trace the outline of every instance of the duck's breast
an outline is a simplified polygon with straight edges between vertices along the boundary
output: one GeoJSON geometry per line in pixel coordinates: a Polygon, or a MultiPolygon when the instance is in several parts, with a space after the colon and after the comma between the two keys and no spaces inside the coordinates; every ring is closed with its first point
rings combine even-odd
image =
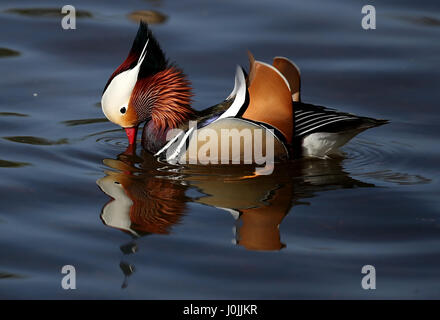
{"type": "Polygon", "coordinates": [[[240,163],[241,164],[265,163],[273,158],[273,160],[284,160],[288,158],[288,151],[284,144],[274,130],[261,124],[243,119],[237,118],[225,118],[214,122],[202,128],[195,130],[192,135],[188,138],[187,149],[179,155],[181,163],[218,164],[240,163]]]}

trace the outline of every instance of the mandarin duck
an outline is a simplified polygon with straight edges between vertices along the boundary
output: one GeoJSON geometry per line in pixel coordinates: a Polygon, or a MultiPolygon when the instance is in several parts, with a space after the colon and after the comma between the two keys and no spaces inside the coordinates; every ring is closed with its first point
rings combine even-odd
{"type": "MultiPolygon", "coordinates": [[[[202,111],[195,110],[191,106],[192,92],[190,83],[181,69],[168,61],[158,42],[145,22],[141,22],[130,51],[126,59],[111,75],[104,89],[101,102],[103,112],[109,120],[125,129],[130,146],[135,146],[138,126],[144,123],[141,143],[144,149],[169,161],[188,158],[187,148],[197,128],[200,134],[208,130],[220,133],[224,129],[248,129],[253,133],[260,130],[274,139],[273,147],[276,159],[288,159],[304,157],[313,157],[324,158],[339,154],[339,149],[355,136],[364,130],[384,124],[388,121],[358,116],[302,102],[300,71],[296,64],[284,57],[274,57],[272,65],[257,60],[249,53],[250,66],[248,74],[242,67],[237,66],[234,87],[230,95],[223,101],[202,111]],[[189,121],[197,121],[197,125],[190,127],[189,121]],[[176,133],[169,135],[172,129],[181,129],[176,133]]],[[[246,143],[243,139],[238,139],[239,150],[243,150],[246,143]]],[[[199,139],[196,143],[198,150],[203,147],[203,143],[199,139]]]]}

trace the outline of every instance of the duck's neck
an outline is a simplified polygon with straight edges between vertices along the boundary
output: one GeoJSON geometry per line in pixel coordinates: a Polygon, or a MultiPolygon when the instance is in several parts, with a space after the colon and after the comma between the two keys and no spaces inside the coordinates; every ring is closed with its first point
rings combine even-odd
{"type": "Polygon", "coordinates": [[[150,78],[148,87],[150,92],[149,97],[154,102],[151,111],[151,119],[159,132],[171,128],[175,128],[194,114],[194,110],[190,107],[192,94],[191,89],[191,85],[181,70],[175,67],[171,67],[156,74],[150,78]]]}
{"type": "Polygon", "coordinates": [[[181,70],[175,67],[170,67],[144,80],[143,88],[148,88],[142,93],[148,98],[147,100],[150,106],[150,119],[144,126],[142,139],[144,148],[151,152],[157,152],[167,141],[166,137],[169,130],[179,127],[186,123],[196,115],[196,111],[190,107],[192,94],[190,84],[181,70]]]}
{"type": "Polygon", "coordinates": [[[142,144],[143,148],[153,153],[155,153],[161,149],[168,141],[167,136],[170,130],[177,128],[183,127],[188,124],[190,120],[195,119],[197,113],[195,112],[175,125],[169,125],[166,127],[159,126],[152,120],[148,121],[143,127],[142,140],[142,144]]]}
{"type": "Polygon", "coordinates": [[[166,138],[168,131],[172,129],[170,128],[164,130],[160,129],[159,130],[153,120],[151,120],[145,124],[143,129],[142,138],[142,145],[144,149],[152,153],[155,153],[160,150],[167,140],[166,138]]]}

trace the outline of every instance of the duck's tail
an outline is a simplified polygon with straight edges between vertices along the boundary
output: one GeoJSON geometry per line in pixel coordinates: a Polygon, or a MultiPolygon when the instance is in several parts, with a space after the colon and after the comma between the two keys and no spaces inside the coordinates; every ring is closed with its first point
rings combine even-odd
{"type": "Polygon", "coordinates": [[[357,116],[349,113],[340,112],[335,110],[309,104],[298,103],[293,104],[295,110],[294,123],[295,133],[293,147],[298,151],[293,153],[305,156],[323,158],[336,154],[340,154],[339,149],[357,135],[367,129],[383,125],[389,122],[388,120],[370,118],[357,116]]]}
{"type": "Polygon", "coordinates": [[[341,133],[347,131],[357,130],[362,131],[366,129],[379,126],[388,123],[388,120],[357,116],[349,113],[341,112],[325,107],[302,103],[293,102],[294,114],[294,119],[295,137],[300,138],[318,132],[341,133]]]}

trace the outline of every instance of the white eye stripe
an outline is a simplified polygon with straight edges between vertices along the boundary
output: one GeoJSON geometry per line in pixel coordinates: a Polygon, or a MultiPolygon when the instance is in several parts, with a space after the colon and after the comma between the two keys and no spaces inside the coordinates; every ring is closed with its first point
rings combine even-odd
{"type": "Polygon", "coordinates": [[[113,78],[103,95],[101,100],[103,112],[108,119],[114,123],[122,126],[122,117],[125,113],[121,113],[121,109],[125,107],[127,113],[128,107],[128,103],[130,99],[133,89],[137,81],[137,77],[139,70],[138,68],[133,68],[135,69],[125,71],[119,74],[113,78]]]}

